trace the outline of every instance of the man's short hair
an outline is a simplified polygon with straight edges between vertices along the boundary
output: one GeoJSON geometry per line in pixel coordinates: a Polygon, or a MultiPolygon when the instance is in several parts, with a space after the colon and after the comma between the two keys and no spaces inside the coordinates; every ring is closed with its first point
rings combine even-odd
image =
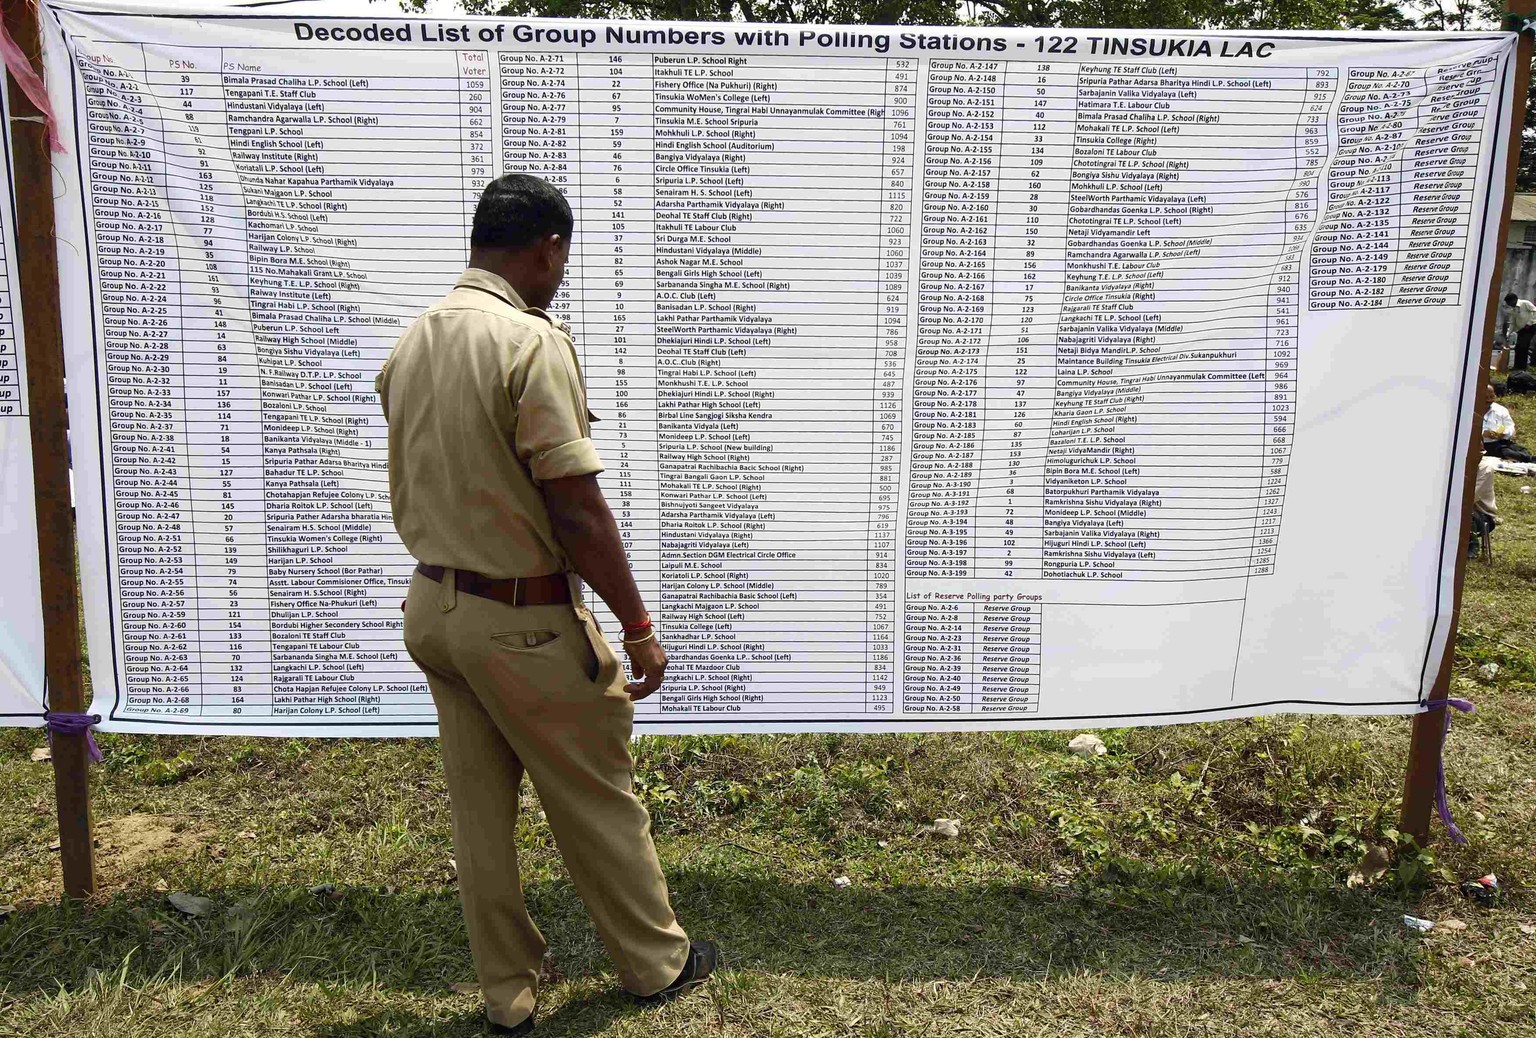
{"type": "Polygon", "coordinates": [[[475,210],[470,245],[517,250],[556,234],[569,239],[573,229],[573,216],[567,200],[555,186],[537,176],[516,173],[503,176],[489,183],[482,193],[475,210]]]}
{"type": "MultiPolygon", "coordinates": [[[[1512,292],[1503,297],[1505,302],[1510,305],[1515,305],[1518,301],[1518,295],[1512,292]]],[[[477,215],[477,222],[478,220],[478,213],[477,215]]]]}

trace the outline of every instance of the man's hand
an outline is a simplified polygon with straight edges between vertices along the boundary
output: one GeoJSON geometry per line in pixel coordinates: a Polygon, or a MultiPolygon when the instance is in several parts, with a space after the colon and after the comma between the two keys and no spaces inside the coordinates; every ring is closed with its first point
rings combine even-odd
{"type": "MultiPolygon", "coordinates": [[[[639,624],[647,614],[626,557],[623,541],[594,474],[547,480],[542,487],[555,534],[566,552],[574,569],[607,604],[621,623],[639,624]]],[[[668,658],[655,637],[631,646],[626,646],[636,680],[626,685],[625,692],[635,701],[645,698],[660,688],[668,658]]]]}
{"type": "Polygon", "coordinates": [[[639,701],[649,696],[662,685],[664,672],[668,662],[666,654],[656,637],[652,637],[637,644],[624,646],[629,656],[635,680],[626,685],[624,690],[633,701],[639,701]]]}

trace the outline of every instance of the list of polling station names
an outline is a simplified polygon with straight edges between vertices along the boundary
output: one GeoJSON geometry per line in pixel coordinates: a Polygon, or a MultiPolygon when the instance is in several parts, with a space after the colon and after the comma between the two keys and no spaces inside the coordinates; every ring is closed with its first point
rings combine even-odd
{"type": "Polygon", "coordinates": [[[384,421],[371,383],[402,329],[456,280],[480,188],[503,172],[534,172],[561,187],[577,215],[568,278],[552,309],[573,324],[609,500],[672,662],[664,689],[635,708],[650,731],[1047,727],[1095,717],[1146,723],[1296,708],[1385,712],[1416,709],[1432,628],[1469,329],[1482,306],[1486,208],[1511,49],[1504,35],[1417,38],[1244,36],[288,17],[211,11],[194,19],[55,6],[49,68],[71,136],[75,368],[92,466],[84,557],[94,595],[92,660],[109,723],[130,730],[410,733],[431,730],[431,697],[402,643],[400,605],[412,566],[390,523],[384,421]],[[1344,532],[1350,457],[1385,410],[1420,418],[1403,447],[1425,473],[1394,473],[1391,516],[1373,515],[1370,548],[1344,532]]]}

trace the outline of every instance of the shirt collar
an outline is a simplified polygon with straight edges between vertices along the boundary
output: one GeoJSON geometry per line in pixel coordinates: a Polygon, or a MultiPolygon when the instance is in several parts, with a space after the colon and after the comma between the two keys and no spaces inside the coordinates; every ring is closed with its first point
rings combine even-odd
{"type": "Polygon", "coordinates": [[[499,297],[518,310],[528,310],[528,306],[504,278],[482,268],[468,267],[456,282],[455,288],[470,288],[488,292],[499,297]]]}
{"type": "Polygon", "coordinates": [[[542,318],[561,331],[570,336],[570,328],[567,323],[539,308],[528,306],[504,278],[482,268],[468,267],[456,282],[455,288],[468,288],[482,290],[498,296],[515,308],[526,313],[542,318]]]}

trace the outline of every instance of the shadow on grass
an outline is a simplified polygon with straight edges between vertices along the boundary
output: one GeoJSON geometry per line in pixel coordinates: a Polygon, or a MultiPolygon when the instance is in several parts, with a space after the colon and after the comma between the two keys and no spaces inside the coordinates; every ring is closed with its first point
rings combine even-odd
{"type": "MultiPolygon", "coordinates": [[[[690,932],[722,942],[725,968],[812,978],[909,981],[1009,978],[1028,982],[1072,972],[1178,980],[1221,977],[1374,979],[1386,997],[1411,997],[1423,961],[1418,942],[1395,924],[1402,905],[1370,895],[1276,883],[1127,876],[1066,888],[1011,885],[834,887],[793,882],[760,870],[679,871],[669,876],[678,910],[690,932]]],[[[295,887],[231,887],[201,891],[218,906],[208,918],[183,917],[152,891],[127,891],[87,910],[53,905],[25,908],[0,925],[0,987],[12,996],[79,986],[92,970],[126,970],[128,984],[171,978],[180,983],[262,974],[298,983],[370,986],[437,994],[473,975],[454,889],[387,893],[374,887],[342,888],[335,897],[295,887]]],[[[528,887],[529,904],[550,942],[560,975],[576,978],[610,971],[573,889],[561,880],[528,887]]],[[[389,1013],[318,1032],[327,1036],[480,1034],[478,1014],[438,1020],[389,1013]]],[[[563,1033],[584,1034],[633,1007],[616,992],[560,1005],[547,1020],[563,1033]]]]}
{"type": "MultiPolygon", "coordinates": [[[[488,1034],[484,1016],[478,1010],[445,1018],[430,1018],[404,1011],[391,1010],[344,1024],[329,1025],[314,1032],[315,1038],[468,1038],[488,1034]]],[[[638,1006],[616,994],[565,1002],[552,1012],[538,1012],[535,1033],[542,1037],[550,1034],[578,1036],[599,1033],[620,1016],[649,1012],[649,1008],[638,1006]]]]}

